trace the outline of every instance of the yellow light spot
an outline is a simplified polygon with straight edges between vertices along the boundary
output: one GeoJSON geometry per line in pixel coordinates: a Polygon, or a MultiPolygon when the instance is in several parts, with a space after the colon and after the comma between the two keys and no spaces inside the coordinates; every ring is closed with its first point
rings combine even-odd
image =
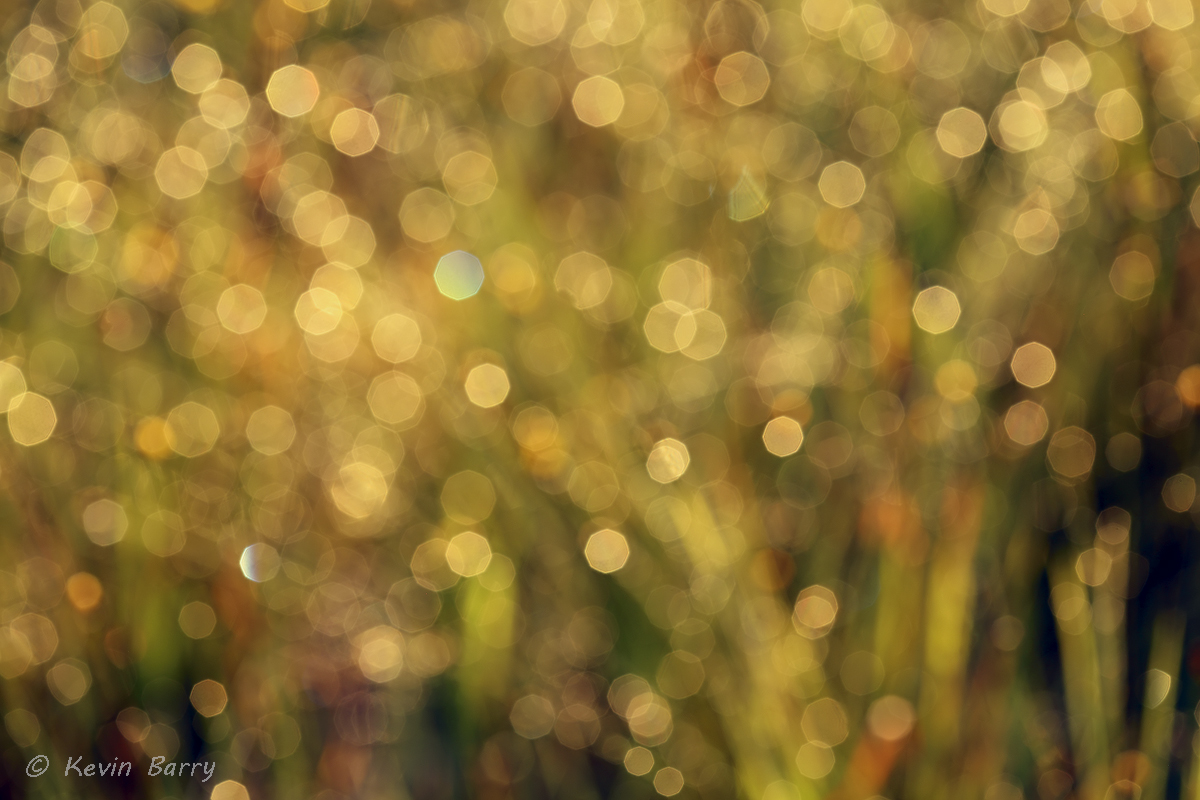
{"type": "Polygon", "coordinates": [[[185,199],[199,193],[203,188],[208,178],[208,167],[203,155],[192,148],[180,146],[165,151],[159,159],[155,168],[155,179],[163,193],[175,199],[185,199]]]}
{"type": "Polygon", "coordinates": [[[984,0],[984,6],[991,12],[1001,17],[1013,17],[1025,10],[1031,0],[984,0]]]}
{"type": "Polygon", "coordinates": [[[965,361],[958,359],[953,359],[946,362],[940,367],[935,375],[934,383],[939,394],[952,402],[962,402],[973,395],[978,384],[978,380],[973,367],[965,361]]]}
{"type": "Polygon", "coordinates": [[[234,333],[243,334],[249,333],[259,328],[266,316],[267,308],[263,295],[258,289],[247,284],[237,284],[225,290],[221,295],[217,304],[217,314],[223,326],[234,333]]]}
{"type": "Polygon", "coordinates": [[[1022,400],[1010,407],[1004,418],[1004,424],[1005,430],[1010,439],[1018,445],[1029,446],[1041,440],[1046,434],[1049,424],[1048,417],[1042,405],[1030,400],[1022,400]]]}
{"type": "Polygon", "coordinates": [[[908,736],[915,726],[916,718],[915,710],[909,700],[893,695],[888,695],[875,700],[868,709],[867,718],[868,727],[872,734],[885,741],[892,742],[898,741],[908,736]]]}
{"type": "Polygon", "coordinates": [[[470,470],[464,470],[449,477],[444,484],[440,499],[443,509],[448,517],[463,525],[473,525],[487,519],[493,511],[496,499],[495,490],[490,480],[481,473],[470,470]]]}
{"type": "Polygon", "coordinates": [[[825,636],[832,627],[837,615],[839,604],[835,594],[825,586],[813,585],[801,591],[795,603],[792,620],[795,628],[800,635],[808,639],[817,639],[825,636]]]}
{"type": "Polygon", "coordinates": [[[1184,513],[1192,508],[1196,495],[1196,480],[1186,473],[1179,473],[1167,479],[1162,490],[1162,496],[1164,503],[1170,510],[1180,513],[1184,513]]]}
{"type": "Polygon", "coordinates": [[[510,712],[509,719],[514,731],[523,738],[530,739],[536,739],[546,735],[553,729],[555,718],[554,708],[550,701],[539,695],[530,694],[522,697],[515,701],[510,712]]]}
{"type": "Polygon", "coordinates": [[[92,677],[90,671],[84,662],[71,658],[67,658],[59,662],[46,673],[46,681],[52,693],[59,702],[64,705],[72,705],[80,701],[90,688],[92,681],[92,677]]]}
{"type": "Polygon", "coordinates": [[[727,102],[738,107],[750,105],[762,99],[770,84],[770,76],[765,63],[757,56],[744,51],[731,54],[722,59],[714,75],[713,79],[720,95],[727,102]]]}
{"type": "Polygon", "coordinates": [[[1143,117],[1141,109],[1133,95],[1127,89],[1116,89],[1102,96],[1096,106],[1095,117],[1097,126],[1105,135],[1114,140],[1125,141],[1137,136],[1143,130],[1143,117]]]}
{"type": "Polygon", "coordinates": [[[373,150],[379,140],[380,132],[378,122],[371,113],[362,109],[352,108],[341,112],[335,118],[330,128],[330,138],[336,149],[348,156],[355,157],[364,155],[373,150]]]}
{"type": "Polygon", "coordinates": [[[201,455],[212,449],[220,433],[219,423],[214,412],[206,406],[194,401],[188,401],[177,406],[168,414],[167,421],[171,434],[168,440],[170,448],[179,455],[190,458],[201,455]]]}
{"type": "Polygon", "coordinates": [[[1054,248],[1059,240],[1060,230],[1057,220],[1050,211],[1040,208],[1032,208],[1021,213],[1014,222],[1013,235],[1019,247],[1024,251],[1033,255],[1040,255],[1048,252],[1054,248]]]}
{"type": "Polygon", "coordinates": [[[472,369],[467,376],[465,383],[465,390],[471,402],[483,408],[490,408],[500,404],[507,396],[510,390],[510,384],[507,374],[503,368],[492,364],[482,364],[472,369]]]}
{"type": "Polygon", "coordinates": [[[398,427],[409,427],[420,419],[424,406],[423,393],[417,383],[409,376],[399,372],[386,372],[376,377],[372,382],[367,394],[368,404],[374,416],[381,422],[398,427]]]}
{"type": "Polygon", "coordinates": [[[247,420],[245,432],[248,441],[255,450],[266,455],[275,455],[286,451],[294,441],[296,430],[292,415],[282,407],[267,405],[254,411],[247,420]]]}
{"type": "Polygon", "coordinates": [[[789,417],[781,416],[773,419],[765,426],[762,437],[766,449],[774,455],[781,457],[789,456],[797,452],[803,444],[804,434],[799,422],[789,417]]]}
{"type": "MultiPolygon", "coordinates": [[[[209,679],[198,681],[193,687],[190,694],[190,701],[198,713],[205,717],[213,717],[219,714],[224,710],[227,703],[227,694],[223,685],[216,681],[209,679]]],[[[212,796],[218,796],[215,788],[212,796]]],[[[227,797],[234,797],[230,793],[227,797]]]]}
{"type": "Polygon", "coordinates": [[[375,683],[384,683],[397,677],[401,672],[404,661],[403,657],[404,637],[398,630],[386,625],[379,625],[361,634],[354,642],[358,652],[357,663],[364,676],[375,683]]]}
{"type": "Polygon", "coordinates": [[[1070,479],[1080,478],[1088,473],[1092,468],[1095,456],[1095,441],[1091,434],[1079,427],[1071,426],[1058,431],[1053,436],[1047,450],[1047,457],[1052,468],[1061,475],[1070,479]]]}
{"type": "Polygon", "coordinates": [[[311,71],[298,65],[288,65],[277,70],[273,73],[266,88],[266,95],[273,110],[285,117],[296,117],[308,113],[315,105],[320,92],[316,77],[311,71]]]}
{"type": "Polygon", "coordinates": [[[327,289],[321,288],[314,288],[303,293],[297,301],[294,308],[294,314],[301,329],[312,335],[321,335],[336,329],[343,316],[342,305],[337,295],[327,289]]]}
{"type": "Polygon", "coordinates": [[[643,324],[643,330],[651,347],[663,352],[672,353],[690,345],[697,331],[695,314],[682,304],[668,300],[651,307],[643,324]]]}
{"type": "Polygon", "coordinates": [[[1174,31],[1181,30],[1191,25],[1194,20],[1194,11],[1191,3],[1187,0],[1148,0],[1146,6],[1153,24],[1166,30],[1174,31]]]}
{"type": "Polygon", "coordinates": [[[667,767],[658,771],[655,776],[653,783],[655,789],[660,795],[667,796],[673,796],[679,793],[683,789],[684,783],[684,779],[681,771],[673,767],[667,767]]]}
{"type": "Polygon", "coordinates": [[[822,172],[818,184],[819,191],[827,203],[838,208],[846,208],[857,204],[861,199],[865,191],[865,179],[860,167],[845,161],[839,161],[826,167],[822,172]]]}
{"type": "Polygon", "coordinates": [[[1075,566],[1076,574],[1083,583],[1090,586],[1098,586],[1104,583],[1111,571],[1112,559],[1110,555],[1102,549],[1091,548],[1079,554],[1075,566]]]}
{"type": "Polygon", "coordinates": [[[482,265],[478,258],[469,252],[457,250],[443,256],[439,261],[434,272],[434,279],[439,291],[445,296],[456,301],[464,300],[477,294],[482,286],[485,277],[482,265]]]}
{"type": "Polygon", "coordinates": [[[490,546],[486,538],[472,530],[455,535],[450,541],[445,554],[447,563],[451,570],[462,577],[471,577],[479,575],[487,569],[493,556],[490,546]]]}
{"type": "Polygon", "coordinates": [[[941,117],[936,134],[941,148],[950,155],[960,158],[967,158],[982,149],[987,137],[987,128],[982,116],[973,110],[963,107],[959,107],[947,112],[941,117]]]}
{"type": "Polygon", "coordinates": [[[201,639],[210,635],[216,627],[216,614],[208,604],[198,601],[194,601],[184,605],[181,610],[178,619],[181,630],[191,639],[201,639]]]}
{"type": "Polygon", "coordinates": [[[1109,273],[1109,281],[1117,295],[1129,301],[1139,301],[1149,296],[1153,291],[1156,278],[1155,265],[1147,255],[1134,249],[1120,255],[1115,259],[1109,273]]]}
{"type": "Polygon", "coordinates": [[[402,203],[398,213],[399,221],[406,236],[419,242],[430,243],[446,237],[453,226],[456,216],[452,201],[443,193],[428,187],[423,187],[408,194],[402,203]]]}
{"type": "Polygon", "coordinates": [[[1181,371],[1176,381],[1176,388],[1180,397],[1189,407],[1194,408],[1200,407],[1200,365],[1191,365],[1181,371]]]}
{"type": "Polygon", "coordinates": [[[647,469],[651,477],[657,482],[667,484],[679,479],[686,471],[690,463],[690,454],[687,447],[677,439],[667,438],[657,442],[652,449],[647,461],[647,469]]]}
{"type": "Polygon", "coordinates": [[[581,251],[567,256],[560,263],[554,277],[555,288],[569,296],[576,308],[584,310],[598,306],[607,298],[613,285],[613,273],[606,261],[598,256],[589,252],[581,251]]]}
{"type": "Polygon", "coordinates": [[[173,451],[173,435],[166,421],[160,417],[149,417],[140,421],[136,427],[134,437],[135,446],[144,456],[156,460],[162,460],[170,456],[173,451]]]}
{"type": "Polygon", "coordinates": [[[57,423],[57,414],[51,401],[42,395],[30,392],[26,392],[12,399],[8,407],[8,428],[15,443],[25,446],[32,446],[45,441],[52,435],[57,423]]]}
{"type": "MultiPolygon", "coordinates": [[[[213,790],[209,800],[250,800],[250,794],[244,785],[234,780],[226,780],[216,785],[213,790]]],[[[189,0],[190,3],[196,0],[189,0]]]]}
{"type": "Polygon", "coordinates": [[[418,353],[422,340],[420,328],[416,321],[407,315],[396,313],[384,317],[376,323],[371,339],[374,350],[379,357],[391,363],[400,363],[411,359],[418,353]]]}
{"type": "Polygon", "coordinates": [[[128,517],[123,507],[111,499],[100,499],[89,504],[82,513],[82,522],[86,535],[96,544],[102,546],[110,546],[123,539],[129,524],[128,517]]]}
{"type": "Polygon", "coordinates": [[[506,112],[511,119],[520,124],[531,127],[543,124],[553,118],[557,112],[562,100],[562,95],[557,79],[549,73],[535,67],[527,67],[512,74],[505,83],[501,97],[506,112]]]}
{"type": "Polygon", "coordinates": [[[330,0],[284,0],[285,4],[299,11],[308,13],[322,9],[329,5],[330,0]]]}
{"type": "Polygon", "coordinates": [[[1056,360],[1050,348],[1038,342],[1030,342],[1016,349],[1009,365],[1015,378],[1021,384],[1031,388],[1036,388],[1047,384],[1054,376],[1056,369],[1056,360]]]}
{"type": "Polygon", "coordinates": [[[942,286],[932,286],[920,292],[914,302],[912,309],[915,322],[920,329],[932,334],[941,334],[953,328],[960,317],[961,309],[956,293],[942,286]]]}
{"type": "Polygon", "coordinates": [[[19,368],[7,361],[0,361],[0,413],[6,413],[11,403],[26,392],[27,386],[25,379],[19,368]]]}
{"type": "Polygon", "coordinates": [[[446,164],[443,170],[443,182],[452,198],[462,205],[476,205],[491,197],[498,182],[497,172],[491,158],[484,154],[469,149],[452,157],[446,164]]]}
{"type": "Polygon", "coordinates": [[[636,746],[628,750],[625,755],[623,761],[625,768],[630,774],[638,776],[648,774],[653,768],[655,761],[652,751],[644,747],[636,746]]]}
{"type": "Polygon", "coordinates": [[[181,89],[192,94],[200,94],[215,84],[221,77],[223,67],[219,54],[211,47],[196,42],[183,48],[174,59],[171,70],[174,81],[181,89]]]}
{"type": "Polygon", "coordinates": [[[250,106],[250,100],[244,87],[234,80],[222,78],[201,93],[198,107],[205,121],[217,128],[228,130],[240,124],[247,116],[250,106]]]}
{"type": "Polygon", "coordinates": [[[67,595],[71,604],[76,610],[85,613],[94,609],[100,602],[103,596],[103,588],[100,582],[95,576],[85,572],[77,572],[67,580],[66,587],[67,595]]]}
{"type": "Polygon", "coordinates": [[[590,535],[585,546],[585,556],[590,566],[597,571],[606,574],[614,572],[622,568],[626,563],[630,554],[630,548],[624,535],[611,529],[605,528],[590,535]]]}
{"type": "Polygon", "coordinates": [[[602,127],[615,122],[620,116],[625,104],[624,95],[620,86],[615,80],[602,76],[594,76],[579,83],[572,98],[572,104],[578,118],[584,123],[593,127],[602,127]]]}
{"type": "Polygon", "coordinates": [[[513,39],[527,45],[534,46],[548,43],[560,35],[567,19],[567,11],[562,0],[509,0],[505,7],[503,17],[507,28],[513,39]]]}
{"type": "Polygon", "coordinates": [[[1038,146],[1044,141],[1048,133],[1048,126],[1044,112],[1033,103],[1022,100],[1001,105],[993,115],[994,123],[1000,134],[997,144],[1003,148],[1015,152],[1022,152],[1038,146]]]}

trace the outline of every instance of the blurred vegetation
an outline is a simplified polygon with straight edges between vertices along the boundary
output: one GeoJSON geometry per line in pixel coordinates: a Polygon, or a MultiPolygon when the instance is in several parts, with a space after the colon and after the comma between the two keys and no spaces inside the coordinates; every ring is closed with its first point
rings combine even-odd
{"type": "Polygon", "coordinates": [[[0,796],[19,798],[628,798],[1106,800],[1200,796],[1194,709],[1200,696],[1195,554],[1198,357],[1200,37],[1190,0],[987,0],[969,3],[572,0],[430,3],[419,0],[11,0],[0,5],[5,64],[0,90],[0,526],[0,796]],[[64,777],[67,758],[136,764],[130,777],[64,777]],[[154,758],[215,763],[211,781],[146,773],[154,758]],[[45,776],[26,777],[34,755],[51,758],[45,776]]]}

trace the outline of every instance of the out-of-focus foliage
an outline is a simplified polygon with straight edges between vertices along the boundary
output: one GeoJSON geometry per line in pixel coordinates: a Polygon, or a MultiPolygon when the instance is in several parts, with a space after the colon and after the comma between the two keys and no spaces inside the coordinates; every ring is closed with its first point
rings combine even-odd
{"type": "Polygon", "coordinates": [[[443,3],[389,0],[12,0],[0,6],[5,58],[0,94],[0,484],[0,793],[7,797],[418,798],[982,798],[986,800],[1196,797],[1197,614],[1195,408],[1200,405],[1198,352],[1200,35],[1190,0],[981,0],[974,2],[531,0],[443,3]],[[130,778],[64,778],[65,759],[136,762],[130,778]],[[217,763],[213,780],[145,775],[152,757],[217,763]],[[40,753],[52,759],[47,775],[27,779],[23,765],[40,753]]]}

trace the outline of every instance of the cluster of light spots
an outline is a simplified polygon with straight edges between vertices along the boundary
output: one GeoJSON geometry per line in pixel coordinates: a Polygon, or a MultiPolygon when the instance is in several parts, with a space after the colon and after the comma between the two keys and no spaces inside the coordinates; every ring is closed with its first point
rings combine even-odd
{"type": "MultiPolygon", "coordinates": [[[[972,660],[950,633],[978,629],[984,647],[1014,654],[1025,635],[1017,616],[970,620],[960,589],[993,590],[968,551],[1001,513],[1041,532],[1070,527],[1074,549],[1052,580],[1051,607],[1063,635],[1119,633],[1143,566],[1134,552],[1156,514],[1181,525],[1197,512],[1194,463],[1152,464],[1166,445],[1183,454],[1200,393],[1181,297],[1200,192],[1184,194],[1199,166],[1192,6],[1184,1],[985,0],[966,15],[838,0],[769,9],[740,2],[652,9],[640,0],[505,0],[487,13],[448,7],[413,16],[393,3],[272,0],[224,31],[236,3],[175,0],[180,17],[102,3],[41,2],[11,28],[2,95],[10,102],[0,166],[0,233],[12,265],[0,264],[0,406],[11,440],[1,477],[32,508],[47,507],[83,560],[29,558],[0,573],[0,676],[87,711],[92,678],[79,633],[103,632],[95,653],[119,670],[137,661],[146,634],[114,569],[133,558],[149,585],[171,586],[162,621],[204,663],[251,627],[263,639],[238,668],[255,677],[282,643],[320,698],[330,736],[358,751],[425,734],[430,679],[463,683],[466,698],[511,698],[510,730],[483,730],[467,769],[485,793],[518,793],[542,765],[540,738],[622,767],[636,794],[727,796],[749,785],[765,800],[827,794],[868,755],[907,749],[920,705],[962,711],[956,691],[907,698],[896,653],[920,651],[935,679],[969,677],[972,660]],[[799,701],[795,737],[773,742],[769,761],[793,775],[760,774],[694,713],[697,694],[721,716],[737,704],[728,666],[751,652],[763,709],[799,701]],[[875,600],[846,583],[864,558],[929,574],[930,613],[888,630],[893,654],[868,650],[871,601],[886,613],[902,593],[882,582],[875,600]],[[1094,542],[1084,542],[1092,473],[1107,486],[1139,479],[1141,466],[1161,476],[1144,520],[1101,509],[1094,542]],[[643,620],[662,631],[663,651],[614,679],[612,666],[643,620]]],[[[211,795],[218,800],[250,800],[240,775],[271,776],[300,741],[287,694],[255,696],[197,677],[151,681],[114,716],[118,733],[147,756],[184,754],[190,698],[200,739],[229,754],[211,795]]],[[[1035,741],[1039,795],[1063,795],[1077,769],[1035,741]]],[[[13,708],[4,725],[21,748],[58,742],[31,711],[13,708]]],[[[1146,673],[1146,707],[1168,707],[1175,675],[1156,668],[1146,673]]],[[[1127,794],[1146,757],[1126,752],[1114,763],[1114,787],[1127,794]]],[[[987,800],[1012,800],[1018,787],[984,781],[987,800]]],[[[1053,729],[1062,708],[1030,706],[1053,729]]]]}

